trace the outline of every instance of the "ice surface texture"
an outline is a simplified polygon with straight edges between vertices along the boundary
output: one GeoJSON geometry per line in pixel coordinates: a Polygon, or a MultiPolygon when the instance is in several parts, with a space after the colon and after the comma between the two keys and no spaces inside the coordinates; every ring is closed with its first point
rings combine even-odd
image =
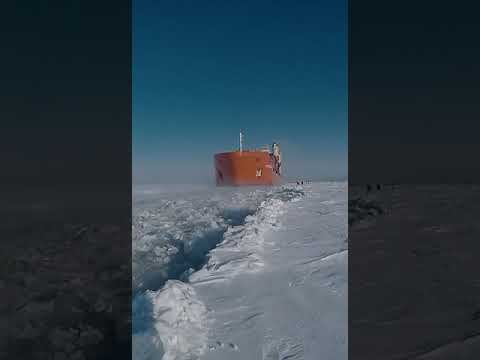
{"type": "MultiPolygon", "coordinates": [[[[269,188],[178,189],[172,193],[158,187],[134,189],[133,238],[133,283],[135,294],[133,305],[133,359],[251,359],[311,358],[311,331],[318,331],[301,319],[323,302],[334,302],[334,298],[325,300],[317,296],[319,291],[339,290],[343,299],[337,307],[345,312],[341,322],[325,333],[335,333],[327,339],[330,354],[343,354],[341,348],[346,348],[346,337],[336,336],[341,332],[346,333],[346,241],[346,184],[315,184],[311,186],[288,186],[269,188]],[[274,324],[279,312],[285,314],[275,331],[265,326],[274,324]],[[325,217],[325,224],[318,228],[318,217],[325,217]],[[318,282],[313,288],[306,285],[313,280],[318,282]],[[287,315],[290,306],[296,319],[287,315]],[[298,303],[299,299],[310,303],[303,305],[298,303]],[[317,241],[316,236],[321,236],[325,242],[317,241]],[[281,296],[271,297],[277,291],[281,296]]],[[[333,320],[338,311],[323,317],[333,320]]]]}

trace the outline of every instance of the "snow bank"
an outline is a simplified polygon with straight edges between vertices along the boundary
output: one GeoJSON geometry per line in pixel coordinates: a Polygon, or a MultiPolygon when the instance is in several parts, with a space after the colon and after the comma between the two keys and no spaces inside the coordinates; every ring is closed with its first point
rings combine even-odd
{"type": "Polygon", "coordinates": [[[207,310],[202,302],[198,300],[193,287],[180,281],[172,280],[166,282],[165,286],[159,291],[150,291],[137,295],[133,304],[133,330],[132,349],[133,359],[142,360],[153,359],[175,360],[196,358],[205,351],[207,321],[206,316],[207,310]]]}
{"type": "Polygon", "coordinates": [[[294,188],[285,188],[270,193],[266,200],[262,201],[254,215],[250,215],[245,218],[245,223],[241,225],[228,228],[223,237],[224,240],[214,249],[208,254],[208,261],[202,269],[192,274],[189,279],[190,282],[200,282],[231,278],[237,274],[260,270],[264,265],[262,257],[262,252],[265,233],[280,227],[279,218],[284,211],[286,203],[299,198],[305,194],[302,190],[294,188]]]}

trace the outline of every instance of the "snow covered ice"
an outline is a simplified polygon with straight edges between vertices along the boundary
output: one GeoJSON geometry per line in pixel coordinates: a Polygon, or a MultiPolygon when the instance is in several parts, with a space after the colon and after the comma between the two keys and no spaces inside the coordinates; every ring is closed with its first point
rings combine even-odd
{"type": "Polygon", "coordinates": [[[147,186],[134,188],[133,232],[133,358],[137,360],[156,359],[170,360],[219,359],[279,359],[347,359],[347,258],[347,183],[337,183],[315,183],[302,186],[289,185],[271,188],[227,188],[147,186]]]}

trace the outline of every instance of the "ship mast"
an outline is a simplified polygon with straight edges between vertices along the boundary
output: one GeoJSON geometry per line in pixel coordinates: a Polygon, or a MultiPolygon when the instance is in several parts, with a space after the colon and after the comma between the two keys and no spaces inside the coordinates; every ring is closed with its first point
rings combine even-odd
{"type": "Polygon", "coordinates": [[[241,131],[240,132],[239,136],[240,146],[240,152],[244,151],[243,150],[243,135],[241,131]]]}

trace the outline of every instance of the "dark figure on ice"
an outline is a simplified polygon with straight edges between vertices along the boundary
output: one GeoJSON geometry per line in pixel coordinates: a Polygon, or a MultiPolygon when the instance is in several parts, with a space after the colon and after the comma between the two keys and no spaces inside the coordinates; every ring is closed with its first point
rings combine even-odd
{"type": "Polygon", "coordinates": [[[370,192],[371,192],[372,188],[370,184],[367,184],[366,189],[367,196],[370,192]]]}
{"type": "Polygon", "coordinates": [[[379,184],[377,184],[377,190],[381,190],[381,185],[379,184]]]}

